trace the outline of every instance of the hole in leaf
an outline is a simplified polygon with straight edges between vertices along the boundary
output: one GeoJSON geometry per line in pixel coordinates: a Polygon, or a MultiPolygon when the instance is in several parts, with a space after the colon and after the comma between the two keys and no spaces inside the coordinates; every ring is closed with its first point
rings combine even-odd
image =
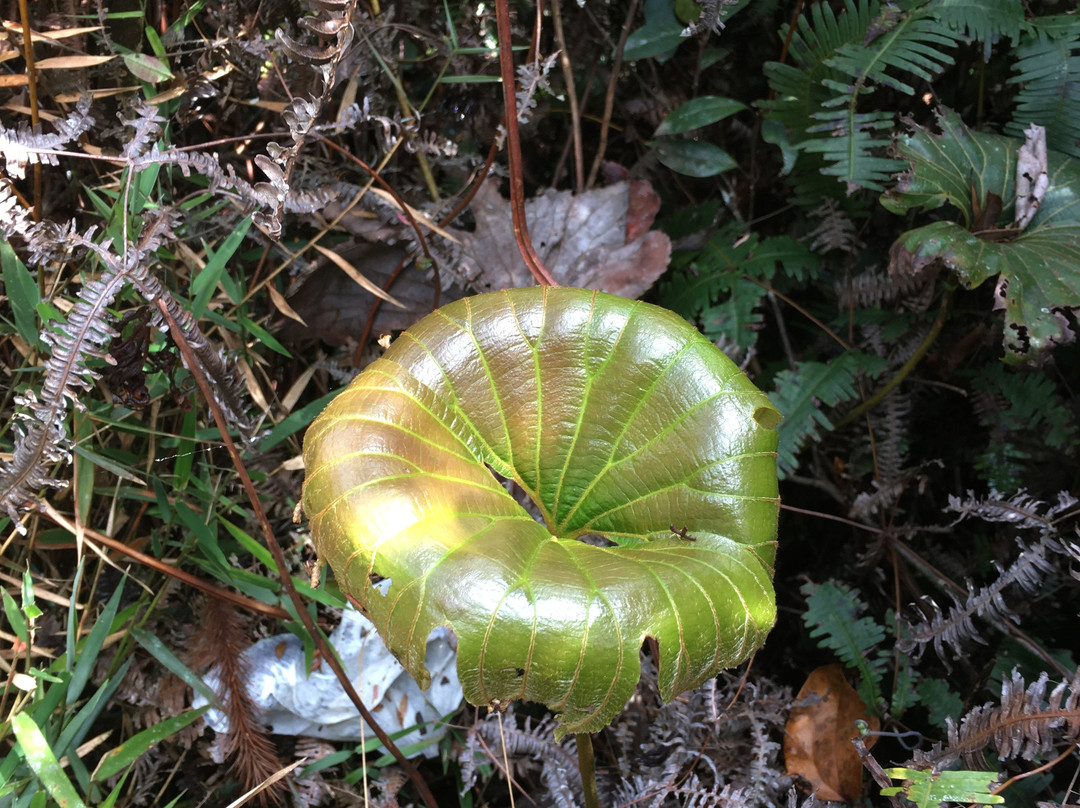
{"type": "Polygon", "coordinates": [[[618,546],[617,542],[611,540],[600,534],[590,533],[578,536],[577,540],[589,545],[597,547],[614,547],[618,546]]]}
{"type": "Polygon", "coordinates": [[[524,508],[535,521],[541,524],[546,524],[539,508],[529,495],[515,480],[502,476],[490,464],[484,464],[497,482],[506,489],[519,505],[524,508]]]}
{"type": "Polygon", "coordinates": [[[762,406],[754,410],[753,417],[754,421],[764,428],[769,429],[773,429],[777,427],[782,417],[778,411],[771,407],[762,406]]]}
{"type": "Polygon", "coordinates": [[[373,572],[367,577],[373,588],[385,597],[393,583],[392,578],[388,578],[380,575],[377,573],[373,572]]]}
{"type": "Polygon", "coordinates": [[[1015,334],[1007,334],[1008,348],[1019,354],[1026,354],[1030,349],[1030,342],[1027,327],[1016,323],[1009,323],[1007,328],[1015,334]]]}

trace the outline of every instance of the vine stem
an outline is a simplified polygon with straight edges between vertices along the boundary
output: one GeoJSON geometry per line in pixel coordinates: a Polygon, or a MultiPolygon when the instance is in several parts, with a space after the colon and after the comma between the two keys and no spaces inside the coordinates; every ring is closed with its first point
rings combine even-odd
{"type": "Polygon", "coordinates": [[[229,432],[228,424],[201,368],[200,362],[187,342],[179,325],[169,312],[165,302],[159,298],[156,303],[169,328],[191,374],[205,399],[255,514],[265,541],[279,570],[283,587],[288,595],[300,620],[314,641],[324,660],[333,670],[347,695],[359,711],[364,721],[375,733],[381,743],[394,757],[401,768],[413,782],[426,806],[430,808],[438,808],[437,802],[427,783],[413,764],[408,760],[367,709],[345,671],[336,653],[315,623],[295,586],[287,566],[282,548],[278,542],[250,477],[229,432]]]}
{"type": "Polygon", "coordinates": [[[611,127],[611,118],[613,111],[615,93],[623,63],[625,45],[634,23],[640,0],[631,0],[616,48],[612,65],[610,78],[605,97],[605,104],[602,119],[598,147],[586,183],[586,188],[591,189],[595,183],[604,158],[608,137],[611,127]]]}
{"type": "Polygon", "coordinates": [[[516,101],[516,82],[512,52],[512,36],[509,15],[508,0],[496,0],[497,29],[499,44],[500,66],[505,108],[506,138],[509,168],[509,179],[514,236],[525,264],[540,285],[553,286],[557,285],[547,269],[535,251],[528,233],[524,202],[524,186],[522,172],[522,157],[518,127],[518,117],[516,101]]]}
{"type": "Polygon", "coordinates": [[[599,808],[599,802],[595,774],[595,760],[591,735],[587,732],[574,735],[577,751],[579,772],[582,780],[585,808],[599,808]]]}
{"type": "Polygon", "coordinates": [[[948,318],[956,286],[949,285],[945,290],[938,315],[924,339],[915,351],[893,377],[880,388],[868,399],[835,424],[834,430],[839,430],[878,404],[911,373],[932,346],[948,318]]]}

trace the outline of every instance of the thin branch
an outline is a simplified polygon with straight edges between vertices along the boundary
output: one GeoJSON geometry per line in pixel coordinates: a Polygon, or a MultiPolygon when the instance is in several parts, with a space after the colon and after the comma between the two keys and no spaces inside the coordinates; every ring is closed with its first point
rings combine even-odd
{"type": "Polygon", "coordinates": [[[575,174],[575,191],[580,194],[584,189],[584,161],[581,128],[581,112],[578,102],[572,66],[569,56],[562,22],[561,7],[562,0],[553,0],[551,7],[555,39],[560,51],[560,64],[563,72],[571,118],[575,174]]]}
{"type": "MultiPolygon", "coordinates": [[[[291,615],[283,609],[251,599],[239,594],[207,582],[191,574],[132,548],[120,541],[86,526],[82,526],[82,531],[86,537],[141,564],[188,585],[202,592],[247,610],[263,614],[276,619],[286,620],[291,619],[291,615]]],[[[74,535],[78,530],[77,526],[45,502],[41,513],[51,521],[74,535]]]]}
{"type": "Polygon", "coordinates": [[[868,399],[850,412],[833,427],[837,431],[877,405],[882,400],[912,372],[933,344],[948,318],[955,289],[955,286],[949,286],[944,293],[939,313],[927,334],[918,347],[896,374],[868,399]]]}
{"type": "Polygon", "coordinates": [[[591,189],[595,182],[603,161],[610,129],[616,88],[618,83],[618,77],[622,67],[625,45],[629,35],[641,0],[632,0],[625,19],[615,51],[610,79],[609,79],[597,151],[585,186],[591,189]]]}

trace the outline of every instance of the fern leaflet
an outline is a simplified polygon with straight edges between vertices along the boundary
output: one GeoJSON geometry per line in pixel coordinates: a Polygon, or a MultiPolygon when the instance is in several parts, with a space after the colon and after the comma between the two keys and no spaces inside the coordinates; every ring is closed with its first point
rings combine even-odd
{"type": "Polygon", "coordinates": [[[1023,5],[1012,0],[935,0],[928,8],[935,17],[963,37],[984,44],[983,54],[984,62],[989,60],[992,46],[1003,37],[1009,38],[1015,43],[1023,30],[1029,27],[1025,20],[1023,5]]]}
{"type": "Polygon", "coordinates": [[[1003,679],[1000,706],[989,703],[973,709],[964,716],[959,726],[948,718],[948,742],[944,747],[937,745],[931,752],[916,752],[915,759],[918,764],[944,768],[960,758],[971,769],[985,767],[984,749],[990,746],[1001,759],[1018,758],[1029,760],[1049,754],[1060,743],[1074,743],[1080,734],[1080,670],[1073,674],[1069,681],[1059,683],[1047,694],[1048,674],[1044,672],[1025,689],[1025,681],[1015,669],[1010,678],[1003,679]]]}
{"type": "Polygon", "coordinates": [[[1023,138],[1023,130],[1033,123],[1046,127],[1047,147],[1080,158],[1080,22],[1073,17],[1046,17],[1037,19],[1033,34],[1026,36],[1013,52],[1016,75],[1009,79],[1009,83],[1023,85],[1017,96],[1013,121],[1005,127],[1008,134],[1023,138]]]}
{"type": "Polygon", "coordinates": [[[808,440],[819,440],[821,429],[828,431],[834,427],[822,409],[822,405],[831,407],[858,397],[855,381],[861,371],[873,377],[881,371],[886,363],[886,359],[850,350],[828,364],[813,362],[800,362],[795,371],[787,370],[778,373],[775,382],[775,391],[769,395],[773,403],[785,416],[779,428],[778,467],[782,479],[794,472],[798,465],[797,454],[808,440]]]}
{"type": "Polygon", "coordinates": [[[807,610],[802,617],[810,632],[810,637],[817,638],[819,647],[832,649],[844,664],[860,671],[859,695],[871,711],[880,712],[883,704],[881,684],[890,656],[883,654],[870,655],[885,638],[885,629],[870,617],[860,615],[866,608],[857,591],[830,582],[819,585],[807,583],[801,589],[807,600],[807,610]]]}
{"type": "Polygon", "coordinates": [[[892,779],[901,779],[907,781],[902,785],[881,789],[881,796],[902,795],[920,808],[934,808],[946,802],[985,804],[999,804],[1005,801],[1004,797],[990,793],[990,787],[997,781],[985,772],[971,771],[953,771],[937,772],[933,770],[918,770],[907,768],[891,768],[884,771],[892,779]]]}

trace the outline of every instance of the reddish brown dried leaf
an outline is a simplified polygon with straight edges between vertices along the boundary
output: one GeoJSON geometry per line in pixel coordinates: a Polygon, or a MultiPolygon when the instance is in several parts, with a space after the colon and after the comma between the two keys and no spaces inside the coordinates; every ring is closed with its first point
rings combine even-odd
{"type": "MultiPolygon", "coordinates": [[[[655,193],[645,181],[623,181],[577,195],[567,191],[549,191],[525,202],[530,236],[538,254],[558,284],[600,290],[630,298],[640,297],[667,268],[671,249],[669,237],[658,231],[648,231],[659,205],[655,193]]],[[[456,233],[462,241],[464,274],[476,278],[476,286],[484,291],[533,285],[534,281],[519,254],[513,231],[509,202],[500,195],[493,180],[483,185],[471,203],[477,226],[473,233],[456,233]]]]}
{"type": "MultiPolygon", "coordinates": [[[[862,764],[850,740],[858,734],[854,722],[860,719],[866,721],[872,731],[876,731],[881,726],[877,718],[868,714],[865,704],[846,680],[843,666],[834,664],[820,667],[811,672],[799,693],[785,728],[784,753],[788,775],[801,777],[808,781],[819,800],[854,802],[861,794],[862,764]]],[[[866,739],[868,748],[876,738],[871,736],[866,739]]]]}

